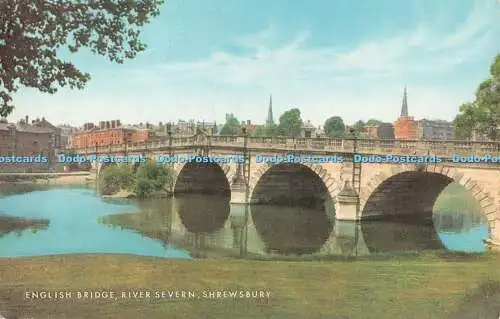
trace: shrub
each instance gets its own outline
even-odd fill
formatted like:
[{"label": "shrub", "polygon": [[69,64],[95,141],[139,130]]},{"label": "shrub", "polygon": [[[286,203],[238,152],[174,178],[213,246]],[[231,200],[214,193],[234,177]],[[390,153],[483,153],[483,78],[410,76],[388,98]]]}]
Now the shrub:
[{"label": "shrub", "polygon": [[163,165],[150,162],[146,162],[141,164],[137,169],[136,176],[137,180],[150,180],[153,186],[153,190],[158,190],[162,189],[166,186],[169,186],[173,184],[174,174],[173,170],[169,167]]},{"label": "shrub", "polygon": [[111,166],[103,169],[103,171],[99,179],[99,189],[102,195],[110,195],[115,193],[122,189],[130,189],[134,184],[134,178],[131,170],[126,167]]},{"label": "shrub", "polygon": [[151,195],[151,194],[155,189],[154,183],[150,180],[144,178],[140,178],[136,180],[135,185],[135,190],[134,188],[135,193],[138,198],[142,199],[146,198]]}]

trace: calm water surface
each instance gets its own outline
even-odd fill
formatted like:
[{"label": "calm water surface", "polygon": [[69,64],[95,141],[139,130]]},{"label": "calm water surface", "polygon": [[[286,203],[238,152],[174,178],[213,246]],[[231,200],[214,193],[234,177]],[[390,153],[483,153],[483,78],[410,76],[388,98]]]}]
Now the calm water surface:
[{"label": "calm water surface", "polygon": [[443,213],[435,215],[434,224],[377,222],[367,222],[360,224],[334,221],[323,212],[311,209],[261,205],[249,207],[229,205],[229,199],[205,195],[186,195],[176,198],[141,201],[105,200],[96,195],[93,189],[57,188],[16,194],[9,193],[0,198],[0,257],[13,257],[76,253],[117,253],[174,258],[206,258],[267,256],[315,254],[324,255],[351,255],[368,256],[383,253],[400,253],[439,249],[473,252],[481,252],[485,250],[481,240],[488,236],[487,226],[481,218],[464,214]]}]

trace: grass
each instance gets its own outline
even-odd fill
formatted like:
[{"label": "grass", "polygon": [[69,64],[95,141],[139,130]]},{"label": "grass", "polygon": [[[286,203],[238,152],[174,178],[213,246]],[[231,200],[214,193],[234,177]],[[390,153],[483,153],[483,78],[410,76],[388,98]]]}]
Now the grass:
[{"label": "grass", "polygon": [[[459,262],[452,256],[443,257],[434,254],[417,258],[348,262],[333,261],[287,262],[274,261],[216,260],[179,261],[121,255],[74,255],[5,259],[0,260],[0,310],[5,309],[4,317],[11,318],[22,315],[37,318],[220,318],[354,318],[358,319],[445,318],[465,305],[473,308],[474,296],[497,293],[496,283],[500,282],[500,257],[492,255],[470,258],[457,257]],[[104,289],[118,292],[131,289],[200,291],[204,289],[245,289],[270,291],[270,299],[234,299],[158,301],[151,299],[124,299],[111,302],[107,301],[49,300],[28,301],[23,299],[23,290],[71,290]]]}]

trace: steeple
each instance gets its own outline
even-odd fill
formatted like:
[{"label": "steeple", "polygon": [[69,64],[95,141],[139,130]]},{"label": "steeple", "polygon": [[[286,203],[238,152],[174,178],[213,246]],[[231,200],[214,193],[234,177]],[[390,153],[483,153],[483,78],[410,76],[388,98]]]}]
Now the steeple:
[{"label": "steeple", "polygon": [[408,110],[407,95],[407,91],[406,84],[404,88],[404,93],[403,97],[401,113],[401,117],[407,117],[408,115]]},{"label": "steeple", "polygon": [[270,126],[274,125],[273,113],[272,106],[272,95],[270,95],[269,98],[269,103],[268,116],[266,122],[266,126],[270,127]]}]

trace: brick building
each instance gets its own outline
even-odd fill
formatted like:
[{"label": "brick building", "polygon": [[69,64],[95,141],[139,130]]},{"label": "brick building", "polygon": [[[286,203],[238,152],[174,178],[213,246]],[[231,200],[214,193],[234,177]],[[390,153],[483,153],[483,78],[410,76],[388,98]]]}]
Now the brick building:
[{"label": "brick building", "polygon": [[69,136],[68,143],[68,148],[92,148],[96,146],[122,145],[126,143],[131,143],[142,142],[153,138],[154,134],[151,129],[145,128],[139,128],[131,126],[122,126],[120,120],[114,120],[110,121],[101,121],[97,127],[92,123],[86,123],[81,131],[76,132]]},{"label": "brick building", "polygon": [[6,162],[4,161],[0,162],[0,172],[47,172],[54,166],[55,160],[55,147],[54,142],[56,138],[54,130],[44,125],[36,125],[36,121],[29,124],[27,118],[16,123],[10,123],[4,117],[0,121],[0,154],[4,157],[8,157],[12,156],[19,157],[35,157],[39,155],[48,159],[44,162],[18,163]]},{"label": "brick building", "polygon": [[433,120],[423,119],[418,121],[417,120],[418,136],[420,139],[431,140],[449,140],[453,139],[454,133],[453,123],[442,120]]},{"label": "brick building", "polygon": [[394,122],[393,126],[394,128],[394,135],[395,139],[418,139],[418,131],[417,124],[413,117],[408,115],[407,91],[405,86],[402,105],[401,114],[398,120]]}]

